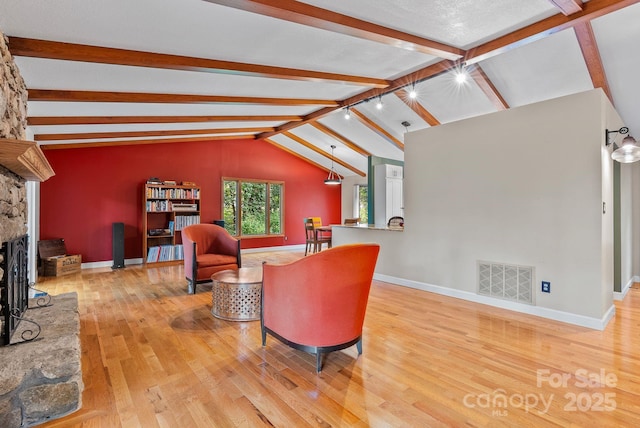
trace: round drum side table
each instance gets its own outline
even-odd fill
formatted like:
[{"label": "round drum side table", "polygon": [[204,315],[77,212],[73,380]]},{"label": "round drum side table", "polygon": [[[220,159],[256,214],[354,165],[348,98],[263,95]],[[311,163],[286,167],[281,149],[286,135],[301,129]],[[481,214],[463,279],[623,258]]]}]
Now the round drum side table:
[{"label": "round drum side table", "polygon": [[212,287],[212,307],[211,311],[214,316],[223,320],[236,321],[251,321],[260,319],[260,305],[262,286],[262,267],[258,268],[241,268],[237,270],[228,270],[217,272],[212,275],[213,286]]}]

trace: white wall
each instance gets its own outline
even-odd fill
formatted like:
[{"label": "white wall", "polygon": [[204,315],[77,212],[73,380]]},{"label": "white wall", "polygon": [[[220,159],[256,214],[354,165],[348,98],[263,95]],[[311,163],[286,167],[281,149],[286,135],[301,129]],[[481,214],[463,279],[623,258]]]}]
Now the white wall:
[{"label": "white wall", "polygon": [[[600,89],[408,133],[405,141],[405,230],[401,233],[336,230],[335,240],[385,241],[375,273],[407,281],[433,285],[465,294],[477,294],[477,261],[487,261],[535,267],[534,307],[605,323],[614,312],[613,299],[613,189],[611,151],[604,146],[604,128],[617,129],[623,124]],[[551,293],[541,293],[541,280],[551,281]],[[603,215],[603,201],[609,209]],[[346,233],[363,235],[345,237]]]},{"label": "white wall", "polygon": [[355,185],[360,185],[367,186],[367,177],[353,176],[343,178],[341,189],[341,206],[342,224],[345,218],[353,218],[354,199]]}]

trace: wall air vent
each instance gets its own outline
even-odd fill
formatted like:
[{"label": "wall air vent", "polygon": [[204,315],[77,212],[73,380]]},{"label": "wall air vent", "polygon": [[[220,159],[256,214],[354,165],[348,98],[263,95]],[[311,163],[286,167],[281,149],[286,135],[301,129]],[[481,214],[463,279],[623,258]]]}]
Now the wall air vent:
[{"label": "wall air vent", "polygon": [[521,303],[533,304],[533,279],[534,267],[479,261],[478,264],[478,294],[483,295],[500,298]]}]

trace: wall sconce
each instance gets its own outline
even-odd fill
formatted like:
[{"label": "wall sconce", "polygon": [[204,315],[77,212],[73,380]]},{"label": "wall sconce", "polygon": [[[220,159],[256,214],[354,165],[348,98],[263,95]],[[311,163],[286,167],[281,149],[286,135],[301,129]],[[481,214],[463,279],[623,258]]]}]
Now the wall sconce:
[{"label": "wall sconce", "polygon": [[[606,146],[613,145],[613,151],[611,155],[612,159],[621,163],[632,163],[640,160],[640,148],[637,144],[636,140],[631,136],[626,134],[630,133],[628,127],[622,127],[617,130],[610,131],[606,128],[605,133],[605,142]],[[618,133],[624,135],[628,135],[623,139],[620,145],[616,145],[615,141],[610,141],[609,136],[612,133]]]},{"label": "wall sconce", "polygon": [[328,176],[324,181],[325,184],[330,185],[337,185],[341,184],[341,179],[339,175],[335,172],[334,167],[334,159],[333,152],[336,147],[335,145],[331,145],[331,169]]}]

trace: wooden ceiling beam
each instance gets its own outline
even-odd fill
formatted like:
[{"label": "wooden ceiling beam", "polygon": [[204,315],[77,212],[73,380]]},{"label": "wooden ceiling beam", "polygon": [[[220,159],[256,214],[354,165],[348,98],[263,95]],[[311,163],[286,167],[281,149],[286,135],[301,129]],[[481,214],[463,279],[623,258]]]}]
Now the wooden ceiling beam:
[{"label": "wooden ceiling beam", "polygon": [[613,105],[613,100],[600,54],[592,27],[588,21],[574,26],[574,30],[577,38],[594,87],[595,88],[601,87]]},{"label": "wooden ceiling beam", "polygon": [[95,91],[85,91],[38,89],[28,89],[28,101],[88,102],[115,102],[138,103],[174,103],[178,104],[187,103],[226,103],[282,105],[312,105],[339,106],[338,102],[331,100],[255,97],[179,94],[153,93],[142,93]]},{"label": "wooden ceiling beam", "polygon": [[256,127],[252,128],[229,128],[207,129],[168,130],[140,131],[106,132],[80,133],[35,134],[33,140],[40,141],[53,141],[70,140],[93,139],[125,138],[140,137],[173,136],[200,135],[208,135],[236,133],[251,134],[273,131],[273,127]]},{"label": "wooden ceiling beam", "polygon": [[257,135],[256,139],[268,138],[281,133],[287,131],[291,130],[302,125],[312,123],[334,112],[334,111],[340,107],[326,107],[315,111],[309,114],[302,117],[302,120],[295,122],[288,122],[275,128],[274,131]]},{"label": "wooden ceiling beam", "polygon": [[339,102],[340,107],[326,107],[313,112],[303,117],[301,121],[297,122],[289,122],[277,127],[275,131],[258,135],[257,139],[268,138],[283,132],[290,130],[302,125],[316,121],[332,113],[337,109],[355,105],[365,100],[391,92],[396,91],[406,86],[451,70],[457,65],[451,61],[444,60],[413,72],[392,81],[390,85],[383,90],[379,90],[371,89],[343,100]]},{"label": "wooden ceiling beam", "polygon": [[451,61],[444,60],[413,72],[392,81],[388,87],[382,90],[371,89],[341,101],[339,104],[343,107],[352,106],[362,101],[393,92],[408,86],[449,71],[456,67],[456,63]]},{"label": "wooden ceiling beam", "polygon": [[33,126],[60,125],[85,125],[108,124],[138,124],[161,123],[195,123],[218,122],[239,122],[244,121],[267,122],[294,122],[302,120],[302,116],[286,115],[274,115],[270,116],[262,115],[245,115],[241,116],[31,116],[27,118],[27,124]]},{"label": "wooden ceiling beam", "polygon": [[557,8],[566,16],[582,11],[583,7],[583,4],[581,0],[547,0],[551,3]]},{"label": "wooden ceiling beam", "polygon": [[354,117],[355,116],[359,121],[382,137],[393,144],[401,150],[404,150],[404,144],[399,140],[393,136],[388,132],[361,112],[354,108],[349,109]]},{"label": "wooden ceiling beam", "polygon": [[333,83],[344,83],[362,86],[381,88],[388,86],[387,80],[365,77],[262,65],[210,59],[164,54],[61,42],[15,37],[9,37],[9,48],[13,56],[18,56],[62,60],[130,66],[177,70],[182,71],[204,72],[305,81],[317,81]]},{"label": "wooden ceiling beam", "polygon": [[302,145],[315,152],[327,158],[327,159],[331,159],[336,163],[342,166],[363,177],[365,177],[366,173],[337,158],[329,153],[321,149],[300,137],[290,132],[283,132],[282,134]]},{"label": "wooden ceiling beam", "polygon": [[197,142],[207,142],[221,140],[235,140],[248,139],[255,140],[254,136],[225,135],[221,136],[212,136],[202,137],[180,138],[152,139],[143,139],[127,140],[100,142],[82,143],[47,144],[41,144],[40,147],[43,151],[47,150],[70,149],[84,148],[133,145],[154,144],[176,143]]},{"label": "wooden ceiling beam", "polygon": [[386,27],[294,0],[204,0],[208,2],[234,8],[329,31],[380,43],[403,49],[420,52],[442,58],[452,60],[459,59],[465,52],[458,48]]},{"label": "wooden ceiling beam", "polygon": [[356,152],[361,155],[367,157],[371,155],[371,153],[356,144],[352,141],[341,134],[326,126],[322,124],[317,121],[309,123],[314,127],[320,131],[343,144]]},{"label": "wooden ceiling beam", "polygon": [[508,109],[509,105],[491,81],[479,64],[474,64],[467,67],[467,71],[471,77],[491,102],[495,106],[498,111]]},{"label": "wooden ceiling beam", "polygon": [[427,123],[431,126],[436,126],[441,123],[423,106],[415,99],[411,99],[405,89],[399,89],[394,94],[410,108],[417,114]]},{"label": "wooden ceiling beam", "polygon": [[569,16],[558,14],[550,17],[521,29],[515,31],[467,51],[464,59],[467,64],[476,63],[494,56],[543,38],[560,31],[574,26],[582,22],[587,22],[591,20],[639,2],[640,0],[591,0],[583,4],[582,10]]}]

